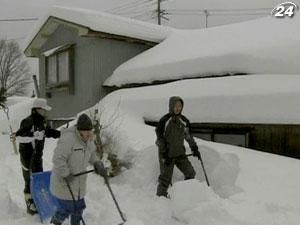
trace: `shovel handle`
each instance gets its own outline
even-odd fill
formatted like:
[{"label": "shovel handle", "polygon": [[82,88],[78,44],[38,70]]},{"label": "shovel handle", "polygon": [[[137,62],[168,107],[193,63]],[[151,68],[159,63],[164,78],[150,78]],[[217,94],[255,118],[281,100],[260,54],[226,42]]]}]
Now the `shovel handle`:
[{"label": "shovel handle", "polygon": [[[3,110],[5,113],[8,121],[10,132],[10,134],[14,134],[12,126],[10,121],[9,112],[9,107],[8,109],[7,105],[3,104],[0,104],[0,105],[3,109]],[[14,151],[15,154],[19,154],[18,153],[17,145],[15,140],[10,141],[12,142]]]},{"label": "shovel handle", "polygon": [[[105,183],[107,187],[108,188],[111,195],[116,206],[121,218],[122,218],[123,222],[126,222],[126,220],[120,208],[118,203],[112,190],[108,180],[108,177],[104,177]],[[89,170],[75,174],[74,175],[75,177],[78,176],[90,173],[96,171],[93,169],[91,170]]]},{"label": "shovel handle", "polygon": [[[118,203],[113,192],[109,183],[108,177],[106,177],[104,178],[105,182],[105,183],[107,187],[108,188],[112,198],[118,211],[120,216],[124,223],[126,222],[126,219],[122,212]],[[122,222],[121,225],[123,224]]]},{"label": "shovel handle", "polygon": [[[207,185],[210,186],[210,185],[207,175],[204,165],[203,161],[201,157],[201,154],[199,158],[198,156],[198,158],[201,163],[202,168],[204,173]],[[192,156],[193,156],[192,152],[191,154],[186,154],[187,157]]]},{"label": "shovel handle", "polygon": [[89,170],[75,174],[74,173],[75,178],[77,176],[79,176],[90,173],[96,171],[93,169],[91,170]]}]

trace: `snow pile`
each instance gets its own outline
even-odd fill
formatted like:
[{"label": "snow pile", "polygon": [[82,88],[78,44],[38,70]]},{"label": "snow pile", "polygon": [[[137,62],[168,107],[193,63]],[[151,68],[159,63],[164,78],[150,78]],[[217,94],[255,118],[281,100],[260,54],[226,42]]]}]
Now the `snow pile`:
[{"label": "snow pile", "polygon": [[244,220],[240,220],[235,217],[226,207],[226,201],[222,199],[211,190],[207,185],[196,180],[189,180],[175,183],[171,190],[171,205],[173,212],[173,217],[182,222],[186,224],[199,225],[197,224],[208,225],[217,225],[222,224],[227,225],[251,224]]},{"label": "snow pile", "polygon": [[[174,215],[176,218],[180,218],[186,220],[185,215],[188,211],[192,210],[197,207],[199,203],[203,204],[207,204],[207,203],[219,198],[208,186],[204,183],[201,184],[198,180],[194,179],[191,180],[176,182],[172,187],[170,191],[170,193],[172,204],[172,208]],[[185,193],[184,195],[181,193]]]},{"label": "snow pile", "polygon": [[300,67],[297,59],[300,57],[297,47],[300,40],[300,33],[298,29],[300,22],[300,15],[296,14],[292,19],[278,19],[271,17],[235,24],[198,30],[176,30],[164,41],[158,45],[131,59],[118,67],[114,72],[112,76],[105,81],[105,85],[110,86],[120,86],[131,83],[150,83],[154,81],[170,80],[203,76],[241,73],[252,74],[300,74]]},{"label": "snow pile", "polygon": [[[131,163],[131,167],[125,170],[118,176],[110,179],[111,187],[120,206],[128,221],[126,225],[239,225],[264,225],[268,224],[281,225],[298,225],[300,218],[300,195],[298,194],[300,186],[299,176],[300,164],[298,160],[227,145],[209,142],[197,139],[198,145],[211,186],[207,187],[201,165],[198,159],[190,157],[191,162],[196,172],[196,180],[183,181],[183,176],[178,169],[174,169],[173,185],[170,189],[171,199],[160,198],[156,196],[157,179],[159,174],[158,153],[157,148],[154,144],[155,140],[154,128],[144,125],[144,118],[158,118],[168,111],[168,98],[172,95],[182,95],[185,101],[184,114],[193,121],[202,118],[201,112],[207,113],[200,103],[213,94],[215,98],[220,97],[220,103],[230,97],[236,97],[235,104],[241,104],[245,99],[260,98],[274,95],[279,98],[271,98],[268,104],[274,105],[280,97],[286,101],[290,100],[286,96],[298,98],[297,79],[288,76],[291,82],[284,88],[278,88],[277,84],[287,85],[280,75],[277,80],[273,75],[263,79],[263,76],[250,76],[259,80],[256,85],[250,86],[251,90],[241,86],[241,78],[222,78],[215,79],[215,84],[203,80],[184,81],[161,86],[115,91],[94,107],[102,111],[101,119],[104,123],[116,111],[118,116],[105,131],[115,133],[115,151],[120,158]],[[40,224],[39,218],[26,215],[23,194],[23,182],[19,157],[13,154],[8,136],[0,134],[0,189],[1,193],[0,200],[7,203],[0,206],[0,224],[13,225],[27,225]],[[120,224],[121,219],[108,190],[102,178],[94,174],[90,174],[88,178],[88,189],[86,198],[87,208],[84,213],[85,224],[94,225],[104,224],[109,225]],[[44,169],[49,170],[53,166],[51,162],[53,151],[56,145],[56,140],[47,139],[44,152]],[[19,109],[15,112],[13,120],[22,120],[24,111]],[[253,119],[259,116],[257,106],[263,106],[261,101],[260,104],[252,106]],[[255,84],[249,77],[245,77],[244,83]],[[278,107],[282,113],[293,108]],[[10,106],[17,109],[25,102]],[[5,126],[6,120],[0,120],[0,127]],[[219,108],[215,106],[211,112],[217,112]],[[203,89],[197,89],[192,86],[197,82],[195,85]],[[233,88],[232,83],[240,88]],[[285,104],[279,100],[279,105]],[[270,117],[275,118],[271,112]],[[188,154],[190,149],[186,146]],[[215,87],[214,91],[208,92]]]},{"label": "snow pile", "polygon": [[[296,183],[285,185],[289,187],[281,189],[277,187],[270,185],[270,177],[265,177],[265,180],[261,179],[260,182],[265,183],[270,187],[269,191],[276,189],[277,193],[267,194],[256,191],[254,196],[249,196],[244,188],[241,192],[228,198],[221,198],[211,189],[204,183],[199,183],[199,181],[195,180],[184,181],[175,183],[171,189],[171,205],[173,212],[173,217],[186,224],[195,225],[201,224],[204,225],[217,225],[221,224],[236,225],[245,224],[249,225],[260,224],[274,224],[278,225],[287,224],[297,224],[299,221],[299,203],[288,201],[288,189]],[[279,203],[277,196],[283,193],[287,200],[285,204]],[[263,195],[266,194],[268,197],[273,196],[274,199],[268,199]],[[252,180],[255,185],[259,185],[256,180]],[[248,161],[241,156],[242,161]],[[252,173],[256,175],[258,174],[253,171]],[[264,164],[268,164],[266,160]],[[260,171],[264,173],[268,171]],[[292,159],[292,164],[295,163]]]},{"label": "snow pile", "polygon": [[134,220],[130,220],[124,223],[124,225],[144,225],[146,224],[141,221],[137,219],[132,219]]}]

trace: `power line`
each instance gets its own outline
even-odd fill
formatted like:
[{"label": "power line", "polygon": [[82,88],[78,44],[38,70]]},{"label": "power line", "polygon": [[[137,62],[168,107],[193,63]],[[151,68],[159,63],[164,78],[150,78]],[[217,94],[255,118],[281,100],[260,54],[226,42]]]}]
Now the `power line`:
[{"label": "power line", "polygon": [[211,13],[208,15],[213,16],[258,16],[267,15],[270,13],[225,13],[227,14],[223,13],[225,14],[215,13]]},{"label": "power line", "polygon": [[166,10],[166,14],[171,15],[202,15],[206,13],[204,11],[192,12],[175,12],[169,11],[171,12],[167,11]]},{"label": "power line", "polygon": [[124,4],[125,5],[118,6],[114,8],[106,10],[104,11],[107,12],[111,12],[112,11],[121,9],[125,7],[125,8],[129,6],[133,5],[140,2],[140,0],[139,0],[132,2]]},{"label": "power line", "polygon": [[146,9],[151,10],[155,10],[152,7],[156,4],[152,2],[145,2],[141,4],[135,6],[129,7],[125,9],[113,12],[111,13],[118,14],[128,14],[136,12],[136,10]]},{"label": "power line", "polygon": [[149,17],[150,15],[151,19],[153,19],[154,13],[155,12],[150,12],[146,13],[143,13],[136,15],[130,18],[136,19],[140,18],[138,19],[145,17]]},{"label": "power line", "polygon": [[[250,15],[267,15],[270,13],[268,12],[259,12],[261,13],[257,12],[250,13],[252,12],[244,13],[246,12],[242,13],[243,12],[239,13],[222,13],[212,12],[208,12],[208,15],[211,16],[225,16],[238,15],[236,16],[243,15],[245,16]],[[166,15],[177,15],[194,16],[201,15],[205,15],[207,14],[203,11],[204,12],[192,13],[187,13],[181,12],[183,13],[178,12],[178,13],[173,12],[175,13],[169,12],[171,13],[166,13]]]},{"label": "power line", "polygon": [[151,9],[148,10],[146,9],[144,10],[132,12],[119,13],[118,15],[129,15],[131,18],[137,14],[138,14],[138,15],[147,13],[152,12],[154,12],[154,10],[149,10]]},{"label": "power line", "polygon": [[207,12],[211,15],[212,14],[216,15],[217,14],[240,14],[246,14],[244,15],[253,14],[268,14],[270,11],[270,9],[264,8],[259,8],[255,9],[215,9],[197,10],[178,10],[174,9],[170,10],[164,10],[166,11],[170,14],[182,14],[180,15],[188,14],[192,15],[205,14],[205,12]]},{"label": "power line", "polygon": [[164,9],[168,11],[173,11],[190,12],[195,12],[207,10],[208,11],[259,11],[268,10],[272,10],[272,8],[237,8],[235,9]]},{"label": "power line", "polygon": [[[147,20],[153,20],[154,18],[154,16],[153,16],[156,10],[157,9],[153,7],[156,6],[156,2],[154,1],[144,0],[146,1],[140,2],[139,0],[139,4],[134,4],[136,5],[129,4],[131,5],[126,4],[126,7],[121,7],[123,8],[118,7],[118,11],[112,12],[111,13],[119,15],[127,16],[133,19],[138,19],[143,21]],[[137,2],[133,2],[131,3],[135,3]]]},{"label": "power line", "polygon": [[0,22],[21,22],[32,21],[36,21],[40,19],[38,18],[12,18],[8,19],[0,19]]},{"label": "power line", "polygon": [[272,8],[257,8],[253,9],[214,9],[203,10],[197,9],[199,10],[187,9],[181,9],[183,10],[178,9],[164,10],[168,13],[165,14],[172,15],[180,15],[193,16],[199,15],[222,16],[227,16],[254,15],[252,16],[259,15],[268,15],[271,9]]},{"label": "power line", "polygon": [[125,4],[122,6],[117,7],[106,11],[107,12],[116,13],[124,11],[131,10],[139,6],[141,6],[145,4],[152,3],[151,1],[147,0],[142,0],[144,1],[139,0],[138,1],[130,2],[132,3]]},{"label": "power line", "polygon": [[207,11],[259,11],[268,10],[272,10],[272,8],[237,8],[235,9],[207,9]]},{"label": "power line", "polygon": [[139,13],[146,13],[150,11],[150,12],[154,12],[155,10],[155,8],[143,8],[145,9],[135,10],[129,11],[117,13],[114,14],[119,15],[127,15],[131,16],[136,14]]}]

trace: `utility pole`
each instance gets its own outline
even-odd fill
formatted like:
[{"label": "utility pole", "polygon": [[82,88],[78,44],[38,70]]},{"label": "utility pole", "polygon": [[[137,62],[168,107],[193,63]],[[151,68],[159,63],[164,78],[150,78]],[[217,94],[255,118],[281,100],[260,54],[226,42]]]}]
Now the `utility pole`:
[{"label": "utility pole", "polygon": [[158,1],[157,4],[157,11],[158,21],[158,25],[161,25],[161,0],[156,0]]},{"label": "utility pole", "polygon": [[34,85],[37,98],[38,97],[40,97],[39,86],[38,85],[37,76],[35,75],[32,76],[34,83]]},{"label": "utility pole", "polygon": [[208,17],[209,13],[208,15],[208,10],[204,10],[205,20],[205,28],[209,27],[208,26]]}]

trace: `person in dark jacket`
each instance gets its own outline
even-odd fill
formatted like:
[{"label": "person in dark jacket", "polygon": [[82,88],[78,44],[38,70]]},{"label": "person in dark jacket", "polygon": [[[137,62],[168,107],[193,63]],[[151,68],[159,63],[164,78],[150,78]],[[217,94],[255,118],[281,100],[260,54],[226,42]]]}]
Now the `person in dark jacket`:
[{"label": "person in dark jacket", "polygon": [[83,221],[82,216],[83,211],[86,207],[84,198],[86,194],[87,178],[87,174],[83,174],[79,176],[73,176],[76,174],[86,171],[88,164],[94,165],[95,172],[100,175],[107,178],[107,172],[102,162],[98,158],[96,154],[96,146],[93,139],[93,133],[92,131],[93,127],[91,119],[85,114],[78,116],[77,125],[64,130],[60,138],[54,151],[53,160],[53,168],[50,181],[50,189],[52,194],[56,197],[58,204],[57,210],[50,223],[57,225],[61,225],[65,219],[71,216],[71,225],[79,225],[81,220]]},{"label": "person in dark jacket", "polygon": [[193,153],[193,156],[198,157],[200,156],[197,145],[191,133],[189,120],[182,114],[182,110],[184,104],[183,99],[177,96],[172,96],[169,101],[169,112],[160,119],[158,124],[156,128],[156,133],[157,137],[156,144],[158,146],[159,154],[160,171],[159,182],[157,189],[157,196],[162,196],[167,197],[168,193],[167,190],[172,181],[173,170],[175,165],[184,175],[185,179],[193,179],[195,176],[195,171],[193,167],[187,157],[184,145],[184,140],[187,141]]},{"label": "person in dark jacket", "polygon": [[30,185],[30,179],[31,173],[43,171],[43,163],[42,159],[44,146],[45,138],[60,138],[60,131],[53,129],[51,129],[46,120],[46,112],[51,110],[51,107],[47,105],[46,99],[38,98],[34,100],[31,115],[21,121],[20,128],[15,134],[19,143],[20,160],[22,167],[22,171],[25,184],[24,192],[25,200],[27,208],[27,212],[32,215],[37,213],[31,194]]}]

